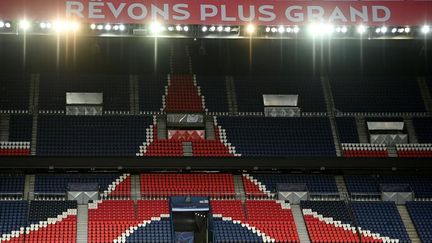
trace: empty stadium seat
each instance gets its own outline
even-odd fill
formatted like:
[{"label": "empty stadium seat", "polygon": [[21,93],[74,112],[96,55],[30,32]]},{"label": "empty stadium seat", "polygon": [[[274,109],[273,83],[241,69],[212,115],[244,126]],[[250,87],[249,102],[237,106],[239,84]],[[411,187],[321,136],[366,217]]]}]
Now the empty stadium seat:
[{"label": "empty stadium seat", "polygon": [[336,156],[335,147],[328,118],[316,117],[271,118],[269,117],[218,117],[218,124],[226,130],[226,136],[228,140],[236,149],[239,154],[252,157],[257,156],[286,157],[284,156],[303,157],[331,157]]},{"label": "empty stadium seat", "polygon": [[0,200],[0,237],[5,234],[9,234],[13,231],[19,231],[21,227],[26,227],[27,223],[28,201],[12,201]]},{"label": "empty stadium seat", "polygon": [[141,192],[142,196],[165,196],[182,195],[205,196],[213,196],[217,197],[224,196],[228,197],[235,195],[233,175],[227,174],[178,174],[166,173],[164,174],[158,173],[152,174],[141,174],[140,177]]},{"label": "empty stadium seat", "polygon": [[0,77],[1,84],[0,89],[0,110],[29,110],[29,101],[30,85],[31,75],[23,73],[18,74],[1,74]]},{"label": "empty stadium seat", "polygon": [[396,144],[396,149],[398,157],[417,158],[428,158],[432,157],[432,144]]},{"label": "empty stadium seat", "polygon": [[380,235],[380,237],[389,237],[390,239],[399,240],[400,243],[407,243],[411,242],[401,218],[394,202],[352,202],[351,205],[352,211],[359,228],[360,228],[362,232],[366,231],[370,231],[372,233],[376,233]]},{"label": "empty stadium seat", "polygon": [[351,144],[353,143],[344,143],[342,144],[343,156],[346,157],[388,157],[388,151],[385,145],[383,144],[373,144],[357,143]]},{"label": "empty stadium seat", "polygon": [[432,242],[432,202],[407,202],[406,206],[407,206],[408,211],[418,234],[422,242]]},{"label": "empty stadium seat", "polygon": [[203,99],[201,95],[200,90],[196,83],[195,77],[191,75],[170,75],[168,78],[168,84],[164,102],[165,112],[204,112]]},{"label": "empty stadium seat", "polygon": [[18,194],[22,195],[24,191],[25,176],[23,175],[18,175],[0,174],[0,198],[2,194],[6,194],[10,195],[11,194]]},{"label": "empty stadium seat", "polygon": [[359,143],[359,136],[358,134],[356,122],[354,117],[336,117],[336,123],[338,131],[339,139],[340,143]]}]

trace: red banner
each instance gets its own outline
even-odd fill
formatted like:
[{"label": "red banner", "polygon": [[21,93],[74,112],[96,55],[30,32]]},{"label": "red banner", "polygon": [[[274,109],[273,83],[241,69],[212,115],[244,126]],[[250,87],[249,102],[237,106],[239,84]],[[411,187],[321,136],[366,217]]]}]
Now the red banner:
[{"label": "red banner", "polygon": [[0,0],[0,19],[7,20],[14,20],[24,18],[30,20],[51,21],[68,18],[73,18],[86,23],[144,23],[154,20],[169,24],[186,24],[243,25],[249,23],[261,25],[302,25],[312,22],[320,22],[349,25],[362,23],[368,25],[421,25],[432,22],[432,0],[384,0],[380,1],[368,0],[240,0],[205,0],[199,1],[161,0],[100,0],[96,1],[84,0]]}]

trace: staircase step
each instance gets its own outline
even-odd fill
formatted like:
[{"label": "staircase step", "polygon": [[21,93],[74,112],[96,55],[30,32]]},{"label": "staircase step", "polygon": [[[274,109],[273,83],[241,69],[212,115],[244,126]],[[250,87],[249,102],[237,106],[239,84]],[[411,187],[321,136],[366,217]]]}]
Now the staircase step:
[{"label": "staircase step", "polygon": [[339,193],[340,196],[342,200],[347,200],[348,198],[348,192],[345,181],[343,176],[335,176],[335,179],[336,183]]},{"label": "staircase step", "polygon": [[77,214],[77,243],[87,243],[88,239],[88,205],[86,204],[84,205],[78,205]]},{"label": "staircase step", "polygon": [[246,198],[243,182],[243,176],[241,175],[234,175],[234,186],[236,195],[236,199],[240,199],[243,202],[245,202]]},{"label": "staircase step", "polygon": [[410,239],[412,243],[421,243],[421,241],[417,232],[415,228],[411,218],[405,205],[398,205],[397,208],[401,217],[408,234]]},{"label": "staircase step", "polygon": [[303,216],[300,206],[301,205],[291,205],[292,212],[294,217],[294,219],[299,237],[301,243],[309,243],[311,242],[309,237],[305,222]]}]

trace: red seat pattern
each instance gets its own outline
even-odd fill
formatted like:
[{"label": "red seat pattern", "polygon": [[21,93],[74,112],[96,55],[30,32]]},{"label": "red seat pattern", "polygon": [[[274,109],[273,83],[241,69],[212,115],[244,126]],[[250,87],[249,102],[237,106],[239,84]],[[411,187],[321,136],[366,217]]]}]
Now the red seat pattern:
[{"label": "red seat pattern", "polygon": [[115,187],[114,191],[110,192],[109,196],[112,197],[125,197],[129,198],[131,193],[131,177],[129,176],[127,177],[117,185]]},{"label": "red seat pattern", "polygon": [[246,206],[247,223],[251,226],[255,227],[268,236],[272,238],[277,242],[300,242],[293,216],[291,209],[287,208],[282,208],[282,204],[279,203],[273,200],[247,200],[245,204]]},{"label": "red seat pattern", "polygon": [[155,173],[153,174],[141,174],[140,179],[141,190],[142,196],[160,196],[183,195],[208,196],[234,196],[235,194],[233,175],[229,174],[206,174],[202,173],[198,174],[187,174]]},{"label": "red seat pattern", "polygon": [[139,221],[148,220],[149,220],[153,217],[159,217],[160,215],[165,214],[169,215],[170,213],[169,205],[168,200],[139,200],[138,203],[138,217]]},{"label": "red seat pattern", "polygon": [[170,75],[170,83],[168,86],[168,90],[167,94],[165,98],[165,112],[202,112],[204,111],[202,102],[202,98],[199,94],[198,88],[194,80],[194,75]]},{"label": "red seat pattern", "polygon": [[31,155],[31,150],[29,149],[0,149],[0,156],[27,156]]},{"label": "red seat pattern", "polygon": [[107,200],[97,204],[97,208],[92,208],[91,204],[89,205],[88,218],[88,243],[102,243],[111,242],[132,226],[137,225],[138,221],[135,215],[134,201],[126,200]]},{"label": "red seat pattern", "polygon": [[384,157],[382,158],[388,157],[388,151],[385,145],[367,144],[342,144],[343,154],[344,157]]},{"label": "red seat pattern", "polygon": [[37,230],[31,231],[25,235],[25,243],[76,243],[77,215],[69,215],[68,217],[54,224],[48,224],[47,227],[41,227]]},{"label": "red seat pattern", "polygon": [[314,217],[313,215],[304,215],[306,226],[312,243],[331,243],[335,242],[354,243],[360,242],[357,232],[353,232],[352,230],[346,229],[342,227],[336,227],[335,225],[327,223],[326,222]]},{"label": "red seat pattern", "polygon": [[399,144],[396,146],[398,157],[419,158],[428,158],[432,157],[432,144]]},{"label": "red seat pattern", "polygon": [[247,177],[246,175],[243,175],[243,184],[246,195],[247,196],[250,198],[251,197],[268,197],[268,195],[262,191],[260,189],[258,185],[257,185],[248,178]]},{"label": "red seat pattern", "polygon": [[233,221],[234,220],[238,220],[242,222],[246,222],[245,212],[241,201],[239,200],[212,200],[211,202],[211,206],[212,214],[218,214],[223,216],[224,217],[231,217]]}]

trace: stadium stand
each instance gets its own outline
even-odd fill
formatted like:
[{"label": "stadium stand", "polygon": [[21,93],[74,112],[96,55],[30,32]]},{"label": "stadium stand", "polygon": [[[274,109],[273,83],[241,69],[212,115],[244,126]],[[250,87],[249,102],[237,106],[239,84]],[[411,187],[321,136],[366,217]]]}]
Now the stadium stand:
[{"label": "stadium stand", "polygon": [[139,75],[138,80],[140,101],[140,111],[161,111],[162,107],[162,98],[165,92],[165,87],[167,84],[167,75]]},{"label": "stadium stand", "polygon": [[21,111],[27,111],[29,107],[29,102],[30,84],[31,76],[27,74],[1,74],[0,77],[1,86],[0,87],[0,110],[7,111],[16,112]]},{"label": "stadium stand", "polygon": [[413,123],[419,143],[432,143],[432,125],[431,127],[432,122],[432,118],[430,117],[417,117],[413,118]]},{"label": "stadium stand", "polygon": [[42,242],[53,243],[57,242],[72,243],[76,242],[77,212],[77,201],[31,201],[30,206],[29,215],[28,219],[29,225],[26,229],[25,234],[25,243],[31,243]]},{"label": "stadium stand", "polygon": [[203,98],[201,95],[200,90],[197,84],[195,76],[191,75],[169,75],[168,78],[168,84],[164,98],[164,107],[166,112],[203,112],[204,110]]},{"label": "stadium stand", "polygon": [[142,142],[146,140],[146,134],[145,130],[152,122],[152,118],[147,116],[73,116],[51,115],[40,115],[38,123],[38,128],[37,147],[38,155],[47,155],[52,156],[56,155],[63,156],[71,155],[76,156],[135,156],[138,148]]},{"label": "stadium stand", "polygon": [[333,176],[321,175],[296,175],[274,174],[243,174],[243,182],[245,189],[246,194],[251,196],[262,195],[270,195],[270,193],[276,192],[276,187],[278,183],[291,184],[305,184],[311,195],[326,195],[333,196],[338,195],[338,191],[337,186],[335,180]]},{"label": "stadium stand", "polygon": [[161,218],[160,220],[156,219],[152,220],[148,223],[140,224],[136,227],[134,227],[132,231],[130,230],[124,242],[129,243],[152,242],[169,243],[173,242],[173,238],[172,234],[173,230],[172,228],[172,224],[168,219]]},{"label": "stadium stand", "polygon": [[295,156],[302,157],[306,156],[313,157],[332,157],[336,156],[335,147],[332,136],[329,120],[326,118],[307,118],[303,117],[291,118],[246,117],[218,117],[218,124],[222,126],[226,131],[227,139],[236,147],[236,151],[244,156],[267,156],[274,157]]},{"label": "stadium stand", "polygon": [[411,188],[414,193],[415,198],[419,199],[423,198],[424,199],[432,198],[432,177],[419,175],[420,176],[396,176],[384,175],[378,176],[362,175],[364,176],[358,175],[354,176],[350,175],[351,176],[345,176],[348,192],[351,194],[356,194],[365,195],[369,194],[376,195],[380,194],[380,184],[408,184]]},{"label": "stadium stand", "polygon": [[130,196],[130,179],[128,174],[121,175],[119,174],[102,173],[100,174],[37,174],[35,178],[35,185],[34,189],[35,193],[43,195],[58,194],[64,194],[68,189],[69,184],[84,183],[94,183],[98,185],[100,193],[107,191],[112,192],[111,196]]},{"label": "stadium stand", "polygon": [[[336,109],[343,112],[425,112],[424,104],[421,98],[419,89],[416,80],[412,78],[378,77],[343,77],[338,78],[331,78],[331,83],[335,105]],[[349,81],[349,85],[345,84]]]},{"label": "stadium stand", "polygon": [[0,198],[2,194],[9,194],[7,195],[14,194],[21,194],[24,192],[24,188],[25,178],[23,175],[17,175],[11,174],[13,175],[4,174],[0,174]]},{"label": "stadium stand", "polygon": [[389,156],[388,151],[385,145],[383,144],[365,144],[359,143],[355,144],[349,143],[344,143],[342,144],[343,156],[346,157],[384,157],[384,158]]},{"label": "stadium stand", "polygon": [[103,106],[105,111],[129,111],[129,77],[126,75],[118,75],[74,74],[42,74],[40,78],[40,96],[39,105],[41,110],[59,110],[64,111],[66,103],[66,92],[103,92]]},{"label": "stadium stand", "polygon": [[9,127],[9,141],[16,142],[27,142],[31,141],[32,131],[32,117],[29,115],[12,115],[10,116]]},{"label": "stadium stand", "polygon": [[0,242],[3,242],[7,238],[6,235],[12,233],[12,231],[20,231],[20,228],[24,228],[27,224],[28,201],[0,200],[0,237],[1,235]]},{"label": "stadium stand", "polygon": [[226,85],[226,77],[222,76],[206,76],[200,75],[196,77],[196,78],[200,88],[202,94],[205,99],[205,106],[209,112],[228,112],[227,92]]},{"label": "stadium stand", "polygon": [[432,157],[432,144],[397,144],[396,147],[398,157],[424,158],[428,158]]},{"label": "stadium stand", "polygon": [[213,221],[214,227],[213,229],[215,236],[214,235],[215,242],[219,243],[238,242],[252,243],[263,242],[263,238],[259,236],[251,230],[244,225],[239,222],[235,222],[228,219],[214,218]]},{"label": "stadium stand", "polygon": [[280,76],[235,76],[234,79],[237,92],[237,99],[239,111],[244,112],[264,112],[263,94],[276,94],[299,95],[299,100],[300,102],[299,107],[304,111],[309,111],[314,112],[325,111],[325,105],[323,93],[320,81],[315,78],[291,78]]},{"label": "stadium stand", "polygon": [[358,134],[356,122],[354,117],[336,117],[336,121],[338,132],[339,137],[339,141],[342,143],[359,143],[359,136]]},{"label": "stadium stand", "polygon": [[360,232],[363,234],[371,232],[373,234],[379,234],[378,237],[382,239],[388,240],[392,239],[402,243],[407,243],[411,242],[401,218],[394,202],[351,202],[351,206],[353,214],[357,223],[359,227]]},{"label": "stadium stand", "polygon": [[302,201],[301,206],[311,242],[360,242],[360,239],[358,235],[357,230],[350,215],[348,205],[343,201]]},{"label": "stadium stand", "polygon": [[233,176],[230,174],[175,174],[169,173],[163,174],[156,173],[152,174],[140,174],[141,196],[159,196],[182,195],[225,197],[235,196]]},{"label": "stadium stand", "polygon": [[431,220],[432,218],[432,202],[407,202],[406,206],[418,234],[422,242],[432,242],[432,224]]}]

